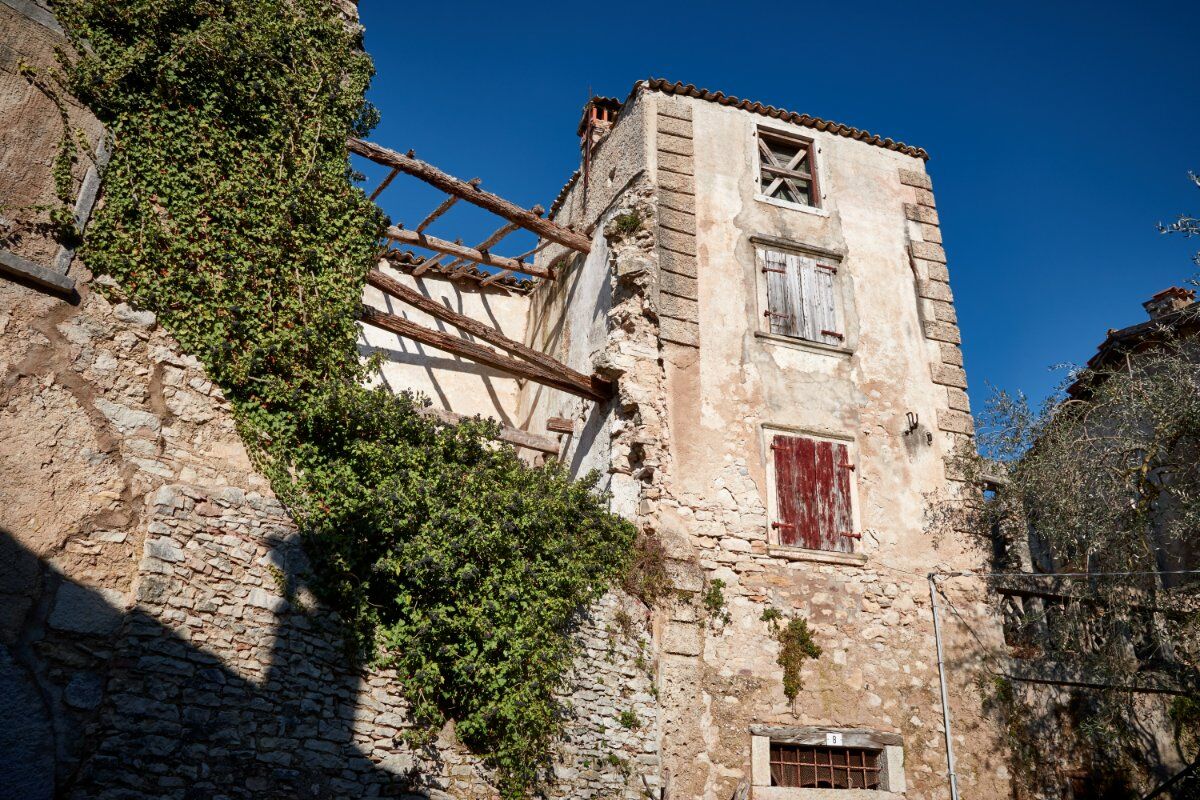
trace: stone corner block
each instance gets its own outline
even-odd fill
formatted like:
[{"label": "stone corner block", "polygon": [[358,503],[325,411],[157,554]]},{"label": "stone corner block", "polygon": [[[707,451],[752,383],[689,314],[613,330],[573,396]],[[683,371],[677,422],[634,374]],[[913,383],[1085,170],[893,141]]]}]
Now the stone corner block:
[{"label": "stone corner block", "polygon": [[932,379],[936,383],[962,389],[966,389],[967,385],[965,372],[962,368],[943,364],[935,364],[931,366]]},{"label": "stone corner block", "polygon": [[935,243],[913,241],[910,246],[912,257],[945,264],[947,260],[943,246]]},{"label": "stone corner block", "polygon": [[961,344],[961,335],[957,325],[947,322],[932,320],[928,320],[923,323],[925,337],[935,341],[957,344]]},{"label": "stone corner block", "polygon": [[962,411],[946,410],[939,410],[937,415],[939,430],[967,435],[974,435],[973,419],[971,415]]},{"label": "stone corner block", "polygon": [[940,224],[937,210],[928,206],[909,203],[904,203],[905,214],[907,219],[927,224],[936,226]]},{"label": "stone corner block", "polygon": [[944,364],[961,367],[963,366],[963,353],[958,345],[946,342],[939,342],[940,361]]},{"label": "stone corner block", "polygon": [[665,317],[660,320],[660,338],[664,341],[694,347],[699,347],[700,341],[698,324],[695,322]]},{"label": "stone corner block", "polygon": [[953,410],[965,412],[970,412],[970,404],[967,392],[961,389],[950,387],[946,388],[949,407]]},{"label": "stone corner block", "polygon": [[932,190],[932,183],[930,177],[926,173],[919,171],[902,168],[898,170],[900,179],[902,184],[911,186],[927,190]]},{"label": "stone corner block", "polygon": [[918,292],[920,297],[947,302],[953,302],[953,296],[949,284],[942,282],[927,280],[921,280],[918,285]]},{"label": "stone corner block", "polygon": [[699,624],[672,621],[668,625],[664,635],[662,647],[665,652],[670,654],[688,656],[698,656],[702,650]]}]

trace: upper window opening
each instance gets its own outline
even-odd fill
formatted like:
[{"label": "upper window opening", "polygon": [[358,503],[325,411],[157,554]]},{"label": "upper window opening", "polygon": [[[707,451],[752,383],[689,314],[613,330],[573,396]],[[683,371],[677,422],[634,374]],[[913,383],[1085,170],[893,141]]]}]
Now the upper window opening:
[{"label": "upper window opening", "polygon": [[759,176],[760,192],[763,196],[802,206],[819,207],[820,201],[815,160],[815,146],[811,140],[770,132],[760,128],[758,132]]},{"label": "upper window opening", "polygon": [[770,748],[770,773],[772,786],[806,788],[882,790],[881,751],[855,748],[792,745],[772,742]]}]

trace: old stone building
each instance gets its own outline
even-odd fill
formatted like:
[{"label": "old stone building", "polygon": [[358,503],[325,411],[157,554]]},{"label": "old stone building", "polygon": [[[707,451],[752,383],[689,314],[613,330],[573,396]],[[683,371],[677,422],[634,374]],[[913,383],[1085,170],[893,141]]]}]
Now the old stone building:
[{"label": "old stone building", "polygon": [[[397,275],[449,307],[466,309],[584,373],[596,370],[614,381],[618,397],[606,405],[456,364],[436,369],[396,362],[383,370],[390,386],[419,386],[456,412],[489,414],[532,433],[569,420],[559,455],[576,469],[601,468],[619,510],[662,538],[684,600],[652,615],[660,778],[671,797],[730,798],[744,781],[755,798],[808,796],[780,785],[862,786],[927,798],[948,791],[926,573],[975,567],[981,562],[964,541],[931,541],[922,521],[928,495],[957,491],[947,458],[972,428],[944,249],[923,151],[857,130],[685,85],[652,80],[638,83],[624,102],[597,97],[580,125],[585,162],[554,203],[550,217],[593,238],[586,258],[552,245],[539,253],[538,264],[559,267],[559,281],[541,283],[517,303],[464,281],[453,282],[411,261],[394,264]],[[971,683],[972,650],[952,648],[951,692],[960,748],[959,785],[981,797],[1007,794],[1003,743],[982,719]],[[803,669],[804,687],[793,704],[784,695],[770,608],[808,620],[824,653]],[[786,776],[787,761],[853,758],[865,750],[867,769]],[[969,580],[955,601],[987,636],[993,629]],[[422,352],[413,342],[368,329],[370,346]],[[367,300],[384,308],[385,296],[369,291]],[[827,733],[839,734],[843,747],[827,745]]]},{"label": "old stone building", "polygon": [[[615,509],[663,542],[675,591],[658,609],[613,592],[593,608],[582,626],[567,738],[559,745],[551,792],[556,797],[760,798],[948,797],[947,759],[927,573],[969,570],[983,561],[965,541],[925,533],[927,498],[963,490],[946,459],[973,431],[953,303],[925,151],[862,131],[685,85],[648,79],[623,100],[595,98],[580,123],[581,167],[552,204],[547,219],[588,239],[586,254],[544,240],[530,268],[557,278],[524,282],[486,270],[445,268],[417,254],[395,254],[380,268],[406,286],[604,384],[613,394],[564,391],[373,326],[363,326],[362,352],[386,355],[379,380],[393,389],[422,391],[444,413],[494,416],[530,458],[559,457],[577,473],[599,469]],[[413,751],[400,736],[409,725],[394,675],[348,668],[334,622],[289,581],[305,564],[295,526],[248,458],[221,392],[148,313],[102,296],[85,263],[36,239],[36,219],[9,217],[0,288],[0,549],[0,797],[491,797],[490,773],[444,729],[435,748]],[[49,172],[61,134],[58,110],[18,75],[17,63],[49,59],[62,37],[46,7],[26,0],[2,0],[4,108],[0,187],[6,209],[32,206],[53,190]],[[945,645],[959,788],[977,798],[1008,796],[1004,740],[982,716],[975,682],[978,643],[962,626],[948,630]],[[796,700],[785,697],[778,628],[805,619],[822,655],[803,663]],[[967,577],[945,587],[946,601],[984,638],[997,636],[979,586]],[[102,131],[84,108],[71,108],[94,140],[96,158],[74,175],[81,222],[90,210],[104,151]],[[372,287],[365,302],[426,327],[443,321]]]}]

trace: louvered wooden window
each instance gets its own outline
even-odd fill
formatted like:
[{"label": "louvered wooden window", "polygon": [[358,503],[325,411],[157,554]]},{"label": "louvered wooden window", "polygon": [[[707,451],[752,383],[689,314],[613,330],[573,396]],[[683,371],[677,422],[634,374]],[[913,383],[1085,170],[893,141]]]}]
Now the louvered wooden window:
[{"label": "louvered wooden window", "polygon": [[815,148],[811,140],[770,132],[759,128],[757,136],[760,173],[759,177],[760,191],[763,196],[804,206],[819,207],[820,203],[815,161]]},{"label": "louvered wooden window", "polygon": [[767,309],[764,314],[770,333],[832,345],[842,345],[845,338],[840,326],[835,287],[837,267],[803,254],[759,247],[756,252],[760,272],[765,276],[767,303]]},{"label": "louvered wooden window", "polygon": [[843,552],[853,552],[853,542],[858,536],[853,529],[851,497],[851,473],[854,468],[846,444],[795,436],[779,434],[773,436],[771,447],[774,465],[776,504],[776,518],[772,524],[779,544],[816,550]]}]

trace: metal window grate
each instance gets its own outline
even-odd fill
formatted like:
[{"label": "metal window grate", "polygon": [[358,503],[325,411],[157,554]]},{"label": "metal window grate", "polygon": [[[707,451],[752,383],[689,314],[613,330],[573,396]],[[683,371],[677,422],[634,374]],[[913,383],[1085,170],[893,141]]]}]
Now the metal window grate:
[{"label": "metal window grate", "polygon": [[881,790],[880,751],[854,748],[804,746],[772,743],[770,749],[770,769],[772,786],[783,787]]}]

